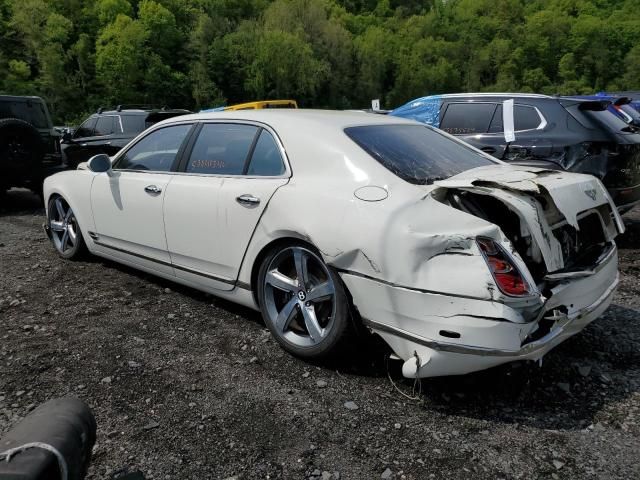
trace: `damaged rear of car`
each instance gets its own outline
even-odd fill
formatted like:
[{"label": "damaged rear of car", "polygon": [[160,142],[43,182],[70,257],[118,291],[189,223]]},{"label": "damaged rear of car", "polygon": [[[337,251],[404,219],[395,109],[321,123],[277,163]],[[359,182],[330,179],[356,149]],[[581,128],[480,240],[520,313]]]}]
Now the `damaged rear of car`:
[{"label": "damaged rear of car", "polygon": [[500,93],[470,93],[424,97],[413,101],[393,111],[391,115],[417,120],[448,132],[501,160],[534,167],[585,173],[596,176],[604,183],[620,212],[628,211],[640,201],[640,135],[637,128],[625,122],[610,111],[612,103],[606,100],[571,97],[553,97],[544,95]]},{"label": "damaged rear of car", "polygon": [[538,360],[559,343],[583,329],[609,306],[618,283],[617,252],[614,239],[625,227],[606,188],[594,176],[486,161],[489,157],[478,150],[455,141],[448,134],[436,133],[449,142],[439,144],[434,129],[425,136],[418,126],[404,126],[358,127],[346,130],[347,135],[395,175],[419,187],[423,194],[419,199],[394,210],[394,227],[385,243],[393,249],[383,255],[377,270],[387,273],[385,280],[347,271],[343,277],[366,324],[382,336],[404,362],[402,371],[406,377],[427,377],[468,373],[515,360]]}]

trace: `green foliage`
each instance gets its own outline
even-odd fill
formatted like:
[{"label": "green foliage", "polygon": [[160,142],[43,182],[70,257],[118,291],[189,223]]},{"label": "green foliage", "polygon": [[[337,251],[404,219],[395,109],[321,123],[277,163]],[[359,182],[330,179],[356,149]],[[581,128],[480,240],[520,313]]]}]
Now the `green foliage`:
[{"label": "green foliage", "polygon": [[127,103],[154,103],[195,109],[266,98],[295,98],[303,106],[343,108],[365,108],[373,98],[381,98],[384,107],[393,107],[420,95],[461,91],[529,91],[566,94],[585,93],[606,89],[640,89],[640,13],[636,0],[67,0],[0,0],[0,93],[37,94],[47,98],[56,121],[76,119],[100,105]]}]

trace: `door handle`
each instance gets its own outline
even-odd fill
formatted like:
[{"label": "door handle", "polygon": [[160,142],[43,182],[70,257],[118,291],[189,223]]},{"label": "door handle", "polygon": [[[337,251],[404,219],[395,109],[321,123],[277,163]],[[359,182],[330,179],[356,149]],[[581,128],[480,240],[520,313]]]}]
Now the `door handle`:
[{"label": "door handle", "polygon": [[244,194],[236,198],[236,201],[240,204],[246,206],[256,206],[260,203],[260,199],[252,195],[248,194]]},{"label": "door handle", "polygon": [[158,187],[155,185],[148,185],[150,186],[146,186],[144,189],[147,193],[154,194],[158,194],[162,192],[162,189]]},{"label": "door handle", "polygon": [[482,151],[489,154],[492,154],[496,152],[496,149],[492,147],[485,147],[481,148]]}]

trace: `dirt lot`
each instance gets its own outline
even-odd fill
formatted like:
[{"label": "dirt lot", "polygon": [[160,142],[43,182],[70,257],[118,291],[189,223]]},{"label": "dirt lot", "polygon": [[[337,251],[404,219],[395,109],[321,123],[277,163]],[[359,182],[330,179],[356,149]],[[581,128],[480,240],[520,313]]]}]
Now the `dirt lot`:
[{"label": "dirt lot", "polygon": [[[640,478],[640,256],[640,214],[627,215],[628,232],[620,239],[622,283],[613,305],[601,319],[548,355],[542,367],[509,366],[470,376],[423,381],[420,394],[411,400],[413,383],[403,379],[393,361],[388,368],[380,351],[372,346],[355,347],[352,355],[331,365],[313,365],[290,357],[273,342],[257,314],[198,292],[95,258],[78,263],[59,260],[42,231],[43,214],[37,198],[23,191],[11,191],[0,212],[0,435],[37,405],[55,396],[76,395],[89,403],[100,425],[90,478],[109,478],[123,466],[142,470],[147,478],[164,479],[284,478],[361,479],[390,478]],[[354,402],[358,409],[347,409],[344,402]]]}]

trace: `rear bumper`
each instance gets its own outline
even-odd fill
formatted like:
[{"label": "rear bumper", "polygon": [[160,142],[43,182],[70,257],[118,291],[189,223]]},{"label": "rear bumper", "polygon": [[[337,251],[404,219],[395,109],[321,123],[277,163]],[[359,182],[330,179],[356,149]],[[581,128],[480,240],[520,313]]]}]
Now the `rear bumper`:
[{"label": "rear bumper", "polygon": [[[592,275],[558,283],[549,299],[541,299],[540,308],[534,319],[525,320],[520,314],[522,308],[512,308],[505,304],[493,300],[466,299],[442,295],[427,294],[404,288],[381,284],[369,279],[348,275],[342,276],[366,324],[386,341],[400,358],[404,360],[403,375],[410,378],[465,374],[517,360],[537,360],[564,340],[577,333],[603,313],[610,304],[618,284],[617,254],[615,250],[596,266]],[[543,335],[542,318],[547,324]]]}]

